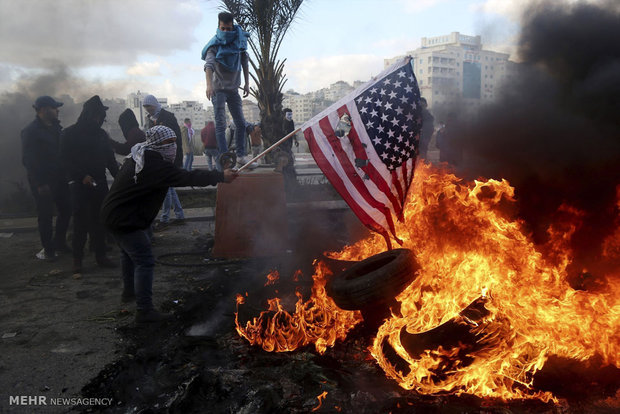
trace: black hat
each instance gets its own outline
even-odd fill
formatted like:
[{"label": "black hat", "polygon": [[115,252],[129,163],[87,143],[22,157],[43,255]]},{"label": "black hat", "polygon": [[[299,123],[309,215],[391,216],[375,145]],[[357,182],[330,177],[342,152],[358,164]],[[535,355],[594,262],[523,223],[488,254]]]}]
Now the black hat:
[{"label": "black hat", "polygon": [[36,110],[37,110],[44,107],[50,107],[57,108],[63,105],[63,103],[55,100],[52,97],[48,96],[41,96],[36,99],[36,100],[33,106]]}]

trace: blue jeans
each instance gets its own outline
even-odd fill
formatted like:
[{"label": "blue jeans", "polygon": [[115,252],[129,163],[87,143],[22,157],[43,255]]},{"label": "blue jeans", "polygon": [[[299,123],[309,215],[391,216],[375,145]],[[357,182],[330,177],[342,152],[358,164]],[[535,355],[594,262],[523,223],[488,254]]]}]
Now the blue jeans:
[{"label": "blue jeans", "polygon": [[192,170],[193,160],[194,160],[194,156],[193,152],[188,153],[190,154],[186,154],[183,169],[190,171]]},{"label": "blue jeans", "polygon": [[170,187],[167,193],[163,203],[163,210],[160,222],[167,223],[169,220],[171,205],[172,204],[175,214],[176,219],[184,219],[184,213],[177,194],[174,188]]},{"label": "blue jeans", "polygon": [[219,170],[221,170],[219,165],[217,161],[219,154],[219,153],[218,149],[214,148],[205,148],[204,151],[204,155],[205,155],[209,170],[214,170],[214,166]]},{"label": "blue jeans", "polygon": [[242,157],[246,155],[245,129],[245,121],[242,110],[242,102],[239,93],[235,90],[216,90],[212,100],[214,109],[215,127],[215,131],[218,148],[221,154],[228,151],[225,134],[226,126],[225,104],[228,103],[228,108],[234,122],[236,130],[235,132],[236,152],[237,158]]},{"label": "blue jeans", "polygon": [[123,290],[124,294],[129,294],[134,293],[136,297],[136,307],[140,310],[147,310],[153,308],[152,297],[152,292],[153,274],[155,262],[151,247],[151,241],[146,230],[137,230],[129,233],[113,233],[121,252],[121,267],[123,283]]}]

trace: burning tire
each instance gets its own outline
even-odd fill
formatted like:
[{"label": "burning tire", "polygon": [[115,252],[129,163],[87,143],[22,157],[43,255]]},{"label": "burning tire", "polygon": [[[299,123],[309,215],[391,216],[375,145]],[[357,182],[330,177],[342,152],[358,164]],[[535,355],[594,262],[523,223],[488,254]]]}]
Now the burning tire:
[{"label": "burning tire", "polygon": [[392,301],[416,276],[416,272],[421,268],[415,260],[413,253],[407,249],[396,249],[372,256],[355,264],[331,279],[326,286],[327,292],[338,306],[342,309],[351,310],[367,309],[371,306]]}]

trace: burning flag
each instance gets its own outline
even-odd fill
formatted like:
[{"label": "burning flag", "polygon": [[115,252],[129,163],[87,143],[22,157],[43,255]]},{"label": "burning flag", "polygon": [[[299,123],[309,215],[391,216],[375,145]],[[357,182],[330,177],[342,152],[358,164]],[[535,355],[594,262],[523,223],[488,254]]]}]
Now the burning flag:
[{"label": "burning flag", "polygon": [[403,220],[403,206],[413,177],[421,125],[420,92],[408,57],[388,68],[373,80],[354,91],[303,125],[302,129],[316,163],[363,224],[382,235],[391,250],[390,236],[401,243],[394,226],[395,219]]}]

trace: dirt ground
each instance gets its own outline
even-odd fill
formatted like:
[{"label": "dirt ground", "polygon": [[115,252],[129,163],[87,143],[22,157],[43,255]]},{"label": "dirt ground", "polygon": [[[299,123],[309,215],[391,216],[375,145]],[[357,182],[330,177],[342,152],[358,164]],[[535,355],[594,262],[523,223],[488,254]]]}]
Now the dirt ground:
[{"label": "dirt ground", "polygon": [[[85,270],[81,279],[74,279],[70,273],[72,259],[64,255],[51,264],[34,259],[39,243],[37,231],[15,233],[11,238],[0,238],[0,336],[0,413],[55,413],[78,412],[133,413],[304,413],[309,412],[402,413],[613,413],[605,401],[613,396],[617,383],[608,384],[609,389],[573,388],[574,400],[568,394],[557,404],[545,404],[538,401],[508,402],[483,400],[467,395],[423,396],[401,389],[378,368],[367,351],[369,337],[363,325],[350,333],[346,341],[320,355],[310,347],[289,353],[269,353],[249,345],[234,329],[235,298],[237,293],[250,292],[245,314],[265,310],[265,275],[274,268],[286,275],[302,269],[306,291],[311,286],[311,262],[325,250],[336,249],[352,237],[342,212],[306,220],[307,214],[297,214],[290,220],[291,254],[275,257],[211,264],[202,255],[161,257],[170,253],[207,252],[213,241],[214,222],[206,220],[191,221],[181,226],[171,226],[155,235],[154,254],[167,262],[192,266],[156,266],[153,297],[156,307],[174,316],[168,323],[143,326],[134,324],[134,306],[120,303],[121,283],[119,269],[98,269],[91,254],[85,260]],[[38,399],[36,405],[15,405],[19,396]],[[549,374],[551,384],[567,374],[565,370]],[[112,250],[110,257],[118,260],[118,254]],[[287,293],[281,288],[284,303]],[[317,397],[325,392],[322,403]]]},{"label": "dirt ground", "polygon": [[[0,363],[0,412],[19,412],[18,406],[10,405],[10,396],[78,397],[83,386],[124,351],[126,339],[119,332],[119,327],[133,325],[134,304],[124,305],[120,303],[121,282],[119,269],[102,269],[96,266],[93,254],[85,257],[83,278],[74,280],[71,273],[71,256],[60,256],[56,262],[48,263],[33,258],[39,244],[37,231],[14,233],[11,238],[0,238],[0,262],[2,267],[0,281],[1,358]],[[172,227],[156,235],[155,252],[168,251],[170,246],[193,248],[195,240],[212,232],[213,222],[192,222],[182,226]],[[158,308],[166,301],[170,302],[174,292],[188,288],[182,268],[158,266],[153,287],[155,304]],[[50,412],[62,412],[69,407],[48,407]],[[38,412],[45,407],[24,408],[22,412]],[[109,255],[114,260],[118,260],[118,253],[114,249]]]}]

